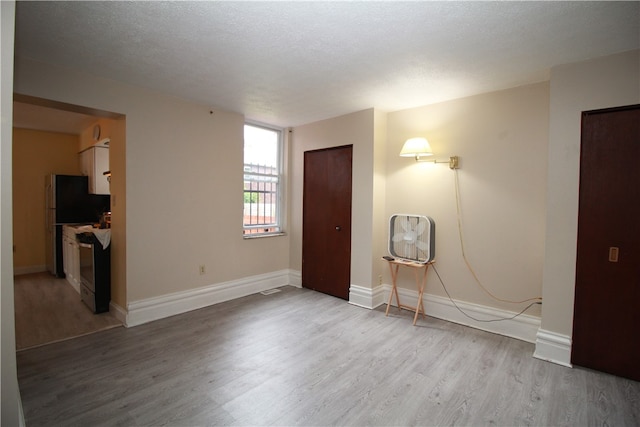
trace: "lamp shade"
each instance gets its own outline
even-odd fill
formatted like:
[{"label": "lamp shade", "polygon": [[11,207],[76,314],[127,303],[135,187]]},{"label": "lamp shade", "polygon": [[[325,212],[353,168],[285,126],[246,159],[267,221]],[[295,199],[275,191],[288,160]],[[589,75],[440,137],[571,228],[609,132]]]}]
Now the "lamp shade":
[{"label": "lamp shade", "polygon": [[428,142],[425,138],[419,137],[407,139],[399,155],[402,157],[413,157],[418,158],[421,156],[429,156],[433,155],[431,148]]}]

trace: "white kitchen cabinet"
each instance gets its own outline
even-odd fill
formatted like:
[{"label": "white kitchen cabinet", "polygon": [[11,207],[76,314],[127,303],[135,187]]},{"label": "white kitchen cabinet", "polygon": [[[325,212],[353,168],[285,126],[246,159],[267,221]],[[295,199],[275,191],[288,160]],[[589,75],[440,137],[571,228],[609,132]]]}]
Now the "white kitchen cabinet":
[{"label": "white kitchen cabinet", "polygon": [[69,262],[70,258],[68,238],[66,234],[66,230],[64,230],[62,238],[62,247],[63,267],[63,271],[67,280],[70,276],[70,267]]},{"label": "white kitchen cabinet", "polygon": [[109,147],[94,146],[80,152],[81,173],[89,177],[89,193],[93,194],[108,195],[110,194],[110,190],[108,178],[104,174],[104,172],[109,171]]},{"label": "white kitchen cabinet", "polygon": [[67,280],[78,293],[80,293],[80,287],[81,283],[80,276],[80,263],[79,244],[76,238],[76,229],[72,226],[63,226],[63,269]]}]

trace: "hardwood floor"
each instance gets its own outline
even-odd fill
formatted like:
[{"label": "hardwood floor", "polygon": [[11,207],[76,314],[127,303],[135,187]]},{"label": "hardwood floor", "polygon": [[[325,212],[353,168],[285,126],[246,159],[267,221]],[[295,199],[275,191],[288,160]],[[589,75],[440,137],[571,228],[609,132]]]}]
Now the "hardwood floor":
[{"label": "hardwood floor", "polygon": [[532,344],[427,317],[413,327],[411,313],[392,310],[389,317],[384,317],[384,306],[371,311],[310,290],[286,287],[271,296],[258,294],[128,329],[118,328],[17,353],[20,389],[27,426],[121,426],[280,425],[568,425],[589,425],[640,426],[640,383],[580,368],[570,369],[532,358]]},{"label": "hardwood floor", "polygon": [[19,350],[67,339],[123,325],[114,316],[109,313],[94,315],[88,307],[82,303],[80,296],[65,279],[60,279],[46,272],[16,276],[14,280],[14,290],[16,333],[16,348]]}]

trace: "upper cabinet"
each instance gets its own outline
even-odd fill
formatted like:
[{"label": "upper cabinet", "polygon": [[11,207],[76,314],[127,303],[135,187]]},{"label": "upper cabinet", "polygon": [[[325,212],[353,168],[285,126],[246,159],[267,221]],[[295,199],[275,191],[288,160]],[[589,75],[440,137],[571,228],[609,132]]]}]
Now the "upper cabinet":
[{"label": "upper cabinet", "polygon": [[82,174],[89,177],[89,193],[93,194],[106,195],[110,195],[110,189],[108,177],[103,174],[109,170],[109,148],[104,146],[94,146],[80,152],[80,161]]}]

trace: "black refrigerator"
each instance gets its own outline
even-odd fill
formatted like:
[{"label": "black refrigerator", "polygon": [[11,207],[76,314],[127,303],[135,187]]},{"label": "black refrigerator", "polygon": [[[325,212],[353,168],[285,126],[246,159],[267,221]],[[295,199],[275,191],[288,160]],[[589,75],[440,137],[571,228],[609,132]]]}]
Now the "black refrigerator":
[{"label": "black refrigerator", "polygon": [[45,221],[46,263],[48,271],[59,277],[64,277],[62,253],[62,225],[67,224],[89,224],[98,222],[101,214],[110,210],[110,196],[88,194],[88,176],[60,175],[53,174],[46,177],[45,188]]}]

